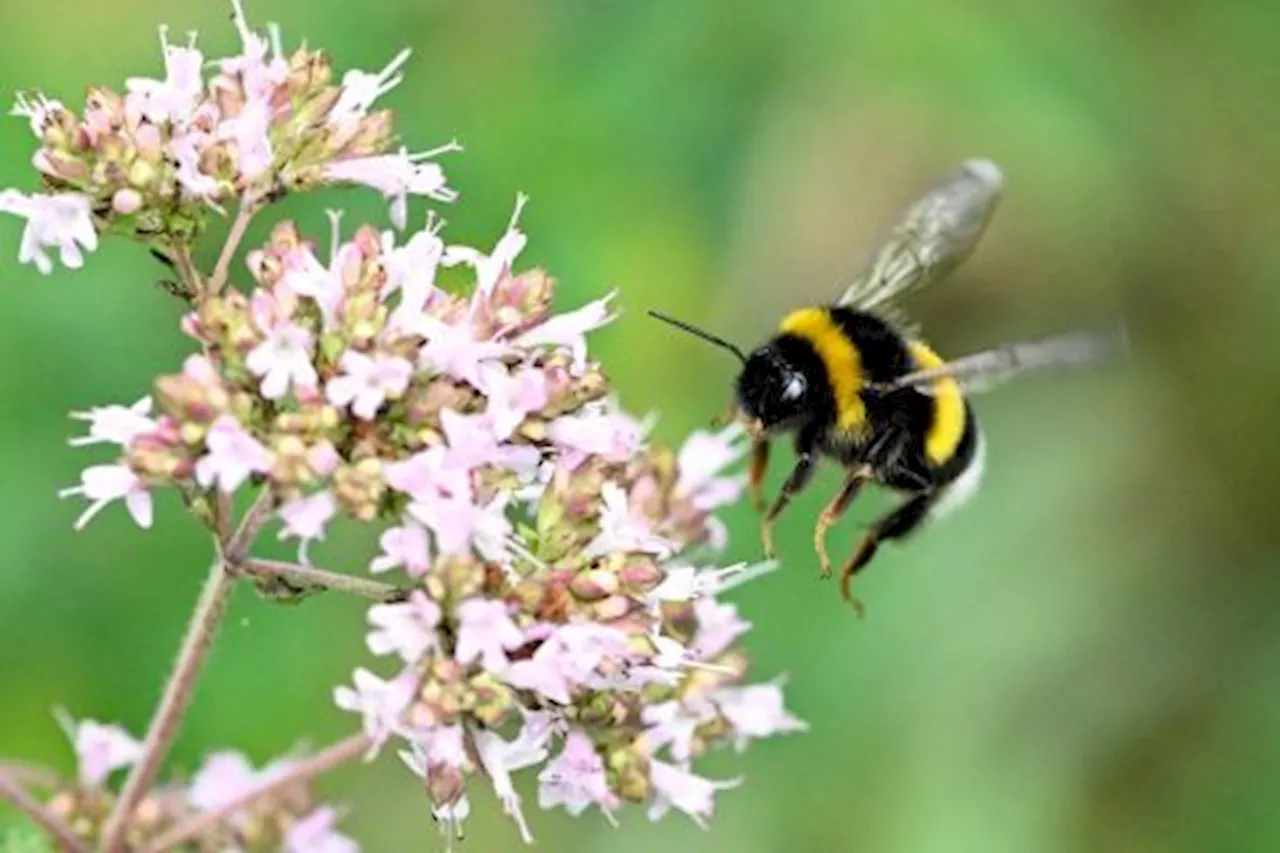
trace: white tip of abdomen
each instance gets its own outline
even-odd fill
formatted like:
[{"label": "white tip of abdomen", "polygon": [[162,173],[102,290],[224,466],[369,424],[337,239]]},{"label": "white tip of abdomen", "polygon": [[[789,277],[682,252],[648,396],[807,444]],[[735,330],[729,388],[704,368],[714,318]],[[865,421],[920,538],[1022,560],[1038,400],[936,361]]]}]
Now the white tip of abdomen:
[{"label": "white tip of abdomen", "polygon": [[942,495],[934,506],[931,514],[936,519],[944,517],[957,509],[971,498],[978,491],[984,471],[986,450],[982,432],[978,431],[973,459],[965,470],[954,481],[943,488]]}]

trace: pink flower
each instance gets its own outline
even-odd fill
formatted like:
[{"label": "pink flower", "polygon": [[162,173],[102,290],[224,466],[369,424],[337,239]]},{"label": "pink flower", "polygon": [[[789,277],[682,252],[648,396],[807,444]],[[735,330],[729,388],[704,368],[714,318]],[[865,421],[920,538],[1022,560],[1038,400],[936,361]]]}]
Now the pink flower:
[{"label": "pink flower", "polygon": [[716,657],[740,636],[750,629],[750,623],[743,620],[738,616],[736,607],[731,604],[718,602],[711,598],[695,599],[694,608],[699,630],[690,646],[691,653],[696,660],[705,660]]},{"label": "pink flower", "polygon": [[460,554],[472,547],[484,558],[500,562],[506,555],[512,526],[505,513],[507,497],[500,493],[488,506],[474,504],[470,496],[417,499],[408,506],[408,514],[431,529],[439,552],[448,555]]},{"label": "pink flower", "polygon": [[251,90],[249,96],[238,115],[223,120],[218,129],[218,138],[235,142],[238,169],[242,179],[251,183],[262,176],[272,166],[274,154],[270,139],[271,109],[267,99],[271,93],[254,94]]},{"label": "pink flower", "polygon": [[511,619],[506,604],[501,601],[476,598],[471,598],[460,603],[454,610],[458,621],[455,659],[464,664],[469,664],[478,660],[483,668],[493,672],[499,672],[505,669],[508,663],[506,652],[518,648],[525,643],[524,635]]},{"label": "pink flower", "polygon": [[371,356],[349,349],[342,357],[340,364],[345,373],[329,380],[326,386],[326,397],[334,406],[344,407],[350,405],[352,412],[364,420],[372,420],[378,409],[386,400],[400,397],[406,391],[414,367],[404,358],[379,354]]},{"label": "pink flower", "polygon": [[323,807],[315,810],[308,815],[293,823],[286,832],[284,843],[285,853],[359,853],[359,845],[350,838],[334,830],[333,825],[338,818],[333,808]]},{"label": "pink flower", "polygon": [[144,397],[130,406],[113,405],[93,408],[85,412],[71,412],[70,418],[90,422],[89,435],[70,439],[68,443],[72,446],[84,446],[101,443],[112,443],[125,447],[138,436],[156,429],[158,423],[149,416],[152,406],[151,397]]},{"label": "pink flower", "polygon": [[447,450],[441,446],[434,446],[404,459],[383,464],[384,477],[389,486],[420,501],[438,498],[471,497],[470,478],[466,469],[447,465]]},{"label": "pink flower", "polygon": [[515,343],[522,347],[546,346],[566,349],[572,354],[575,372],[580,373],[585,364],[586,350],[585,334],[610,322],[614,317],[609,311],[608,303],[616,296],[616,291],[575,311],[553,317],[516,338]]},{"label": "pink flower", "polygon": [[222,190],[218,180],[202,171],[200,167],[202,153],[211,142],[210,136],[190,129],[183,134],[173,139],[169,146],[170,152],[178,165],[175,176],[181,187],[189,197],[202,199],[212,205]]},{"label": "pink flower", "polygon": [[165,122],[180,124],[188,120],[203,92],[204,85],[202,75],[203,54],[195,48],[195,33],[191,33],[189,45],[185,47],[170,45],[167,40],[167,27],[161,26],[160,32],[166,75],[164,81],[137,77],[126,79],[129,107],[151,122],[157,124]]},{"label": "pink flower", "polygon": [[570,730],[565,739],[562,751],[539,774],[539,806],[546,810],[561,804],[569,814],[576,817],[592,804],[598,806],[612,822],[612,812],[620,806],[619,798],[609,789],[602,760],[590,738],[577,728]]},{"label": "pink flower", "polygon": [[689,500],[697,510],[708,512],[734,502],[740,497],[745,481],[743,477],[730,478],[718,476],[723,469],[739,460],[745,452],[745,447],[740,440],[744,434],[740,425],[734,424],[717,433],[696,431],[685,442],[678,455],[676,494]]},{"label": "pink flower", "polygon": [[344,296],[344,289],[341,273],[344,255],[359,251],[348,243],[338,249],[331,269],[322,265],[311,252],[301,248],[286,257],[286,271],[279,285],[282,289],[300,296],[304,296],[314,301],[320,311],[325,330],[333,328],[336,321],[337,312]]},{"label": "pink flower", "polygon": [[55,114],[67,112],[64,105],[55,99],[50,99],[41,93],[37,93],[32,96],[18,91],[15,95],[15,105],[11,108],[9,115],[28,118],[32,133],[38,137],[42,137],[48,124],[53,120]]},{"label": "pink flower", "polygon": [[438,640],[436,629],[441,617],[440,607],[420,590],[413,590],[407,602],[373,605],[368,612],[368,621],[377,628],[367,635],[367,644],[371,652],[377,655],[395,653],[401,656],[407,664],[420,660],[428,650],[436,647]]},{"label": "pink flower", "polygon": [[293,323],[283,323],[270,330],[264,340],[251,350],[246,359],[246,365],[253,374],[262,378],[260,391],[266,399],[277,400],[284,396],[292,383],[310,387],[316,385],[318,378],[312,362],[313,335],[305,329]]},{"label": "pink flower", "polygon": [[694,696],[679,700],[673,700],[645,708],[642,712],[642,719],[650,728],[646,732],[646,737],[652,749],[656,751],[665,745],[670,747],[672,757],[681,762],[688,762],[692,757],[692,745],[696,729],[702,725],[716,719],[716,708],[703,697]]},{"label": "pink flower", "polygon": [[494,435],[501,440],[509,437],[528,415],[539,410],[548,402],[547,378],[543,372],[534,368],[518,368],[510,372],[502,364],[488,363],[480,366],[479,374],[480,384],[479,389],[484,392],[488,401],[485,416],[491,425]]},{"label": "pink flower", "polygon": [[620,462],[628,460],[638,452],[643,438],[643,425],[624,413],[598,411],[593,413],[563,416],[552,421],[547,428],[549,438],[562,447],[587,455],[599,455],[610,461]]},{"label": "pink flower", "polygon": [[463,380],[478,388],[481,384],[481,365],[500,358],[511,351],[509,346],[490,340],[478,339],[474,328],[468,320],[462,320],[455,324],[448,324],[424,313],[418,320],[418,333],[427,339],[420,351],[420,361],[423,366]]},{"label": "pink flower", "polygon": [[737,750],[742,751],[750,738],[762,738],[785,733],[808,730],[807,724],[785,710],[781,688],[775,684],[762,684],[743,687],[724,687],[715,691],[712,698],[733,729]]},{"label": "pink flower", "polygon": [[488,730],[478,729],[472,731],[472,737],[483,770],[489,777],[495,792],[505,811],[515,822],[525,843],[534,843],[521,809],[520,798],[514,788],[510,774],[515,771],[541,762],[546,758],[545,735],[540,741],[526,742],[519,738],[510,743]]},{"label": "pink flower", "polygon": [[490,464],[510,469],[517,472],[527,472],[537,468],[541,458],[540,452],[533,447],[500,443],[492,422],[487,415],[477,416],[462,416],[451,410],[443,410],[440,415],[442,429],[449,446],[449,452],[445,462],[450,466],[470,470]]},{"label": "pink flower", "polygon": [[81,530],[101,509],[114,500],[123,499],[130,514],[138,525],[145,529],[150,527],[153,519],[151,496],[145,485],[130,468],[123,464],[90,466],[81,473],[81,485],[60,490],[59,496],[63,498],[81,494],[93,503],[75,521],[74,529]]},{"label": "pink flower", "polygon": [[362,118],[377,99],[402,83],[403,75],[400,70],[411,55],[411,50],[407,48],[396,55],[380,73],[373,74],[353,69],[344,74],[341,85],[342,89],[338,100],[329,113],[329,121],[338,124],[346,124]]},{"label": "pink flower", "polygon": [[441,298],[444,294],[434,283],[445,244],[433,229],[437,226],[433,223],[415,233],[403,246],[395,247],[392,232],[386,232],[383,237],[383,265],[387,274],[386,294],[390,295],[399,290],[400,300],[388,319],[387,332],[398,335],[417,334],[421,327],[424,313],[433,301]]},{"label": "pink flower", "polygon": [[401,565],[410,576],[418,577],[424,574],[430,566],[429,545],[427,531],[411,519],[406,519],[402,525],[390,528],[383,533],[379,541],[384,553],[372,561],[369,568],[372,573],[383,573]]},{"label": "pink flower", "polygon": [[666,576],[658,587],[649,594],[650,599],[656,601],[685,601],[719,594],[775,570],[779,566],[774,560],[754,564],[740,563],[721,568],[699,570],[691,566],[675,566],[669,565],[665,567]]},{"label": "pink flower", "polygon": [[399,755],[412,772],[421,777],[426,778],[432,768],[442,766],[459,769],[468,763],[463,727],[458,724],[446,726],[434,726],[427,730],[414,733],[409,740],[410,752],[401,751]]},{"label": "pink flower", "polygon": [[598,682],[602,688],[608,686],[596,677],[595,670],[605,659],[626,664],[631,656],[626,636],[616,629],[588,622],[559,625],[545,639],[530,658],[514,662],[503,673],[502,678],[512,686],[537,691],[558,704],[570,704],[572,690],[579,685],[590,686]]},{"label": "pink flower", "polygon": [[60,724],[72,742],[77,757],[79,778],[86,787],[98,788],[114,770],[134,765],[142,757],[142,745],[119,726],[102,724],[87,718],[76,723],[64,710],[56,713]]},{"label": "pink flower", "polygon": [[343,461],[332,443],[326,440],[322,440],[308,449],[307,454],[307,464],[315,473],[323,477],[329,477]]},{"label": "pink flower", "polygon": [[650,763],[650,780],[654,790],[655,799],[649,810],[649,819],[657,820],[673,807],[686,813],[695,823],[704,828],[714,809],[714,794],[718,791],[736,787],[741,784],[741,779],[722,781],[708,780],[690,773],[687,769],[653,759]]},{"label": "pink flower", "polygon": [[337,503],[330,491],[325,490],[315,494],[296,499],[284,505],[279,511],[284,527],[279,534],[279,538],[296,538],[300,540],[299,551],[299,562],[310,565],[307,550],[310,542],[323,539],[325,526],[337,512]]},{"label": "pink flower", "polygon": [[209,755],[205,760],[196,774],[187,792],[188,802],[200,811],[212,811],[231,803],[254,787],[259,781],[259,775],[243,755],[234,751],[225,751]]},{"label": "pink flower", "polygon": [[195,468],[196,481],[206,488],[217,484],[224,493],[233,493],[254,473],[265,473],[270,469],[271,459],[265,447],[241,427],[233,415],[222,415],[211,425],[205,439],[207,454],[197,461]]},{"label": "pink flower", "polygon": [[601,487],[602,506],[599,521],[600,531],[584,551],[584,556],[591,557],[620,552],[637,552],[666,556],[674,550],[673,544],[652,532],[649,521],[643,516],[631,511],[627,494],[616,483],[608,482]]},{"label": "pink flower", "polygon": [[440,154],[461,149],[455,142],[432,150],[410,155],[403,147],[398,154],[383,154],[335,161],[324,166],[324,175],[327,180],[336,183],[354,183],[367,186],[383,194],[390,203],[391,220],[398,230],[405,227],[407,216],[407,196],[412,195],[425,196],[439,201],[450,202],[457,198],[457,193],[447,187],[443,170],[438,164],[426,161]]},{"label": "pink flower", "polygon": [[389,681],[381,679],[361,667],[353,672],[354,689],[344,686],[336,687],[333,694],[335,704],[342,710],[358,712],[362,715],[364,732],[372,738],[371,755],[375,754],[390,736],[401,729],[401,717],[416,692],[418,677],[410,668]]},{"label": "pink flower", "polygon": [[502,276],[511,270],[513,262],[527,244],[527,237],[516,226],[523,208],[529,199],[526,195],[521,194],[517,196],[515,208],[506,231],[488,256],[473,248],[461,246],[450,246],[444,257],[444,263],[449,266],[467,262],[476,271],[476,283],[473,300],[478,301],[488,297]]},{"label": "pink flower", "polygon": [[290,771],[296,762],[289,758],[278,759],[260,770],[256,770],[241,753],[229,750],[210,755],[205,760],[196,774],[187,792],[187,801],[197,809],[203,811],[217,810],[233,802],[250,791]]},{"label": "pink flower", "polygon": [[0,212],[8,212],[25,218],[27,222],[19,247],[19,263],[33,263],[45,275],[51,273],[53,264],[44,250],[49,247],[58,248],[61,263],[68,268],[78,269],[84,264],[81,249],[92,251],[96,249],[98,240],[91,213],[90,199],[84,194],[71,192],[48,195],[25,195],[14,190],[0,191]]}]

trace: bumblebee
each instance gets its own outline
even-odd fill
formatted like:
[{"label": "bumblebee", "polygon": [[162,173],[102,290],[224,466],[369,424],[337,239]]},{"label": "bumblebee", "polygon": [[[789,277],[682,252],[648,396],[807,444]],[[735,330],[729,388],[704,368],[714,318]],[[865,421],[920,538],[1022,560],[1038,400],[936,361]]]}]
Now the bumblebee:
[{"label": "bumblebee", "polygon": [[[896,307],[898,298],[945,277],[972,253],[999,202],[1003,181],[999,167],[986,159],[967,160],[912,203],[868,264],[833,304],[799,309],[784,317],[775,336],[747,354],[729,341],[667,315],[650,310],[650,315],[733,353],[742,364],[729,412],[750,436],[749,489],[754,504],[763,511],[762,538],[766,556],[774,557],[772,527],[788,504],[810,481],[820,458],[832,458],[845,469],[844,483],[819,516],[813,536],[822,578],[831,576],[826,536],[868,482],[884,486],[904,496],[898,507],[872,523],[841,573],[841,595],[861,613],[863,605],[851,595],[851,578],[871,561],[882,542],[904,539],[928,520],[952,511],[976,491],[984,469],[984,441],[967,395],[1029,371],[1084,366],[1108,360],[1125,343],[1123,329],[1101,333],[1078,331],[1037,340],[1016,342],[947,362],[921,339],[918,328]],[[796,463],[766,512],[762,488],[772,439],[794,436]]]}]

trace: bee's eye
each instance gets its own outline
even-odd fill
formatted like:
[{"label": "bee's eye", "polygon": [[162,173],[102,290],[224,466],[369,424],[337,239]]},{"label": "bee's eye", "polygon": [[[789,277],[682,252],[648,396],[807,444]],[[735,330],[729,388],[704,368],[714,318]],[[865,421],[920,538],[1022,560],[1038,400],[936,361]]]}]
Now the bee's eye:
[{"label": "bee's eye", "polygon": [[788,378],[782,390],[782,399],[789,401],[793,401],[799,399],[804,393],[806,389],[806,380],[802,374],[795,373]]}]

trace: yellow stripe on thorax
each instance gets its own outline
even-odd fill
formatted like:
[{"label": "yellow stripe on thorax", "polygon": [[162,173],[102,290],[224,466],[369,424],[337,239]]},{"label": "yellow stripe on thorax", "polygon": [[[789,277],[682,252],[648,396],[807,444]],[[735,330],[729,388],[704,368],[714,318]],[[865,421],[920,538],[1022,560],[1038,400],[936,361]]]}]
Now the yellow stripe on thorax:
[{"label": "yellow stripe on thorax", "polygon": [[[934,418],[925,438],[926,455],[933,464],[940,465],[950,460],[961,442],[966,423],[965,402],[959,385],[953,378],[942,378],[933,382],[931,397],[934,409]],[[942,366],[945,362],[935,352],[922,342],[913,341],[909,343],[910,352],[919,369],[929,370]]]},{"label": "yellow stripe on thorax", "polygon": [[864,382],[860,356],[856,348],[825,308],[808,308],[795,311],[782,320],[781,331],[805,340],[812,346],[824,364],[836,404],[836,422],[840,428],[848,430],[860,428],[864,424],[866,416],[865,407],[859,394]]}]

